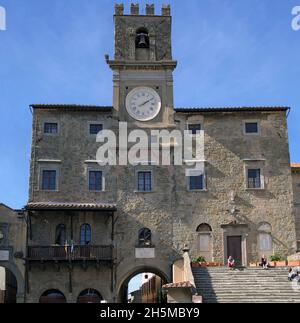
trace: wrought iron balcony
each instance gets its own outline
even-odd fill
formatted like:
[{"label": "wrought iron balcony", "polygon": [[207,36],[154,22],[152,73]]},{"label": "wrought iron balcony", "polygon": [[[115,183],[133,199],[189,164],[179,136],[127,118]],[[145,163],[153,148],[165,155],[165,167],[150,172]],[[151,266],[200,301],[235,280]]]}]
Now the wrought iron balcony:
[{"label": "wrought iron balcony", "polygon": [[66,261],[97,261],[101,262],[106,261],[113,261],[113,246],[96,246],[92,245],[84,246],[75,246],[34,246],[28,247],[27,259],[30,261],[42,261],[40,262],[49,261],[55,261],[59,262]]}]

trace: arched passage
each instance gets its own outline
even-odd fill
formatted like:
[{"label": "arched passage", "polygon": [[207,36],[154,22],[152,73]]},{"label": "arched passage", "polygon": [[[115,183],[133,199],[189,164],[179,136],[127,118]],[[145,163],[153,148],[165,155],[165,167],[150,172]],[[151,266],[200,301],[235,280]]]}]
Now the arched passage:
[{"label": "arched passage", "polygon": [[39,303],[50,303],[54,304],[59,303],[66,303],[66,299],[64,295],[61,291],[57,290],[47,290],[42,294],[40,298]]},{"label": "arched passage", "polygon": [[97,304],[102,302],[103,298],[99,292],[97,290],[93,289],[86,289],[79,294],[77,301],[77,303],[93,303]]},{"label": "arched passage", "polygon": [[[140,277],[146,280],[144,284],[140,286],[140,293],[146,295],[146,293],[150,294],[154,294],[155,289],[157,294],[157,301],[152,303],[165,302],[165,298],[162,294],[162,290],[161,289],[162,285],[166,284],[170,282],[168,277],[165,273],[160,270],[156,268],[150,267],[139,267],[129,272],[123,281],[120,285],[118,292],[118,302],[123,303],[128,303],[128,289],[130,281],[135,277],[142,274],[150,276],[148,277]],[[142,301],[142,295],[140,295],[141,299]]]},{"label": "arched passage", "polygon": [[4,267],[0,266],[0,303],[17,303],[17,298],[18,286],[17,279],[13,272],[10,270]]}]

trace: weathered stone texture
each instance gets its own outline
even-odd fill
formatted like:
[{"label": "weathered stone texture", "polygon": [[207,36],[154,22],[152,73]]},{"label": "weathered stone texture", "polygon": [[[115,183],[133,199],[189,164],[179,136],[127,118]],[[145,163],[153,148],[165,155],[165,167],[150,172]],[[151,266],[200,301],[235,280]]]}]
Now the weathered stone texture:
[{"label": "weathered stone texture", "polygon": [[292,172],[293,185],[294,197],[294,209],[296,221],[296,235],[298,243],[298,248],[299,248],[300,248],[300,169],[293,169]]},{"label": "weathered stone texture", "polygon": [[15,277],[17,281],[17,302],[24,302],[24,295],[25,273],[24,260],[22,259],[26,254],[26,223],[23,214],[18,215],[18,213],[3,204],[0,204],[0,229],[4,234],[4,238],[0,242],[0,251],[9,251],[9,260],[5,261],[0,261],[0,266],[5,268],[11,272]]}]

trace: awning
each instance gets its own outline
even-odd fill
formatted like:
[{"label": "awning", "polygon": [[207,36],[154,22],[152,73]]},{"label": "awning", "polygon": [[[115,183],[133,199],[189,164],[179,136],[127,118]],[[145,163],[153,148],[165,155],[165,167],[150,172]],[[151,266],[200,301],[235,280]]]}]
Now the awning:
[{"label": "awning", "polygon": [[68,202],[64,203],[58,202],[31,202],[33,203],[28,203],[25,207],[26,210],[31,211],[57,211],[61,210],[78,211],[117,211],[117,205],[112,203],[74,203]]}]

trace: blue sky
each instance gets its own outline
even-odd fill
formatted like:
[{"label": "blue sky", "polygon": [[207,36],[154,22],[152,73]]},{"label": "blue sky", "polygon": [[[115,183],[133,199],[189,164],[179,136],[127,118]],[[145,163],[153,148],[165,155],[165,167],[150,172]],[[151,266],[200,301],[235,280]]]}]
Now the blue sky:
[{"label": "blue sky", "polygon": [[[31,114],[28,107],[31,103],[68,103],[112,105],[112,75],[104,60],[105,53],[113,55],[113,0],[0,0],[0,5],[7,10],[7,31],[0,31],[0,149],[1,155],[0,166],[0,201],[16,208],[22,208],[28,199],[28,182],[31,136]],[[240,106],[281,105],[293,107],[289,120],[289,131],[292,161],[300,161],[299,123],[300,117],[300,91],[299,87],[300,67],[300,29],[297,33],[291,27],[292,16],[291,12],[293,7],[300,4],[300,0],[175,0],[171,1],[173,20],[173,56],[179,63],[175,75],[175,103],[176,107],[193,106]],[[158,11],[162,1],[149,1],[155,3]],[[124,1],[127,12],[131,1]],[[143,8],[147,1],[138,1]]]}]

